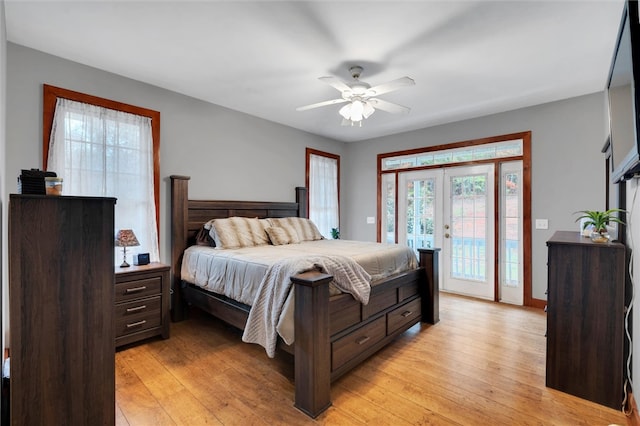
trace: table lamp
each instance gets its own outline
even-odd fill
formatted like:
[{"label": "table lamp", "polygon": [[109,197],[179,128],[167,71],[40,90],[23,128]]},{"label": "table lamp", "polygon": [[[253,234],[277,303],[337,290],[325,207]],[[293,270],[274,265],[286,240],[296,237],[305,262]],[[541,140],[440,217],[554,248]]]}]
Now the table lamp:
[{"label": "table lamp", "polygon": [[122,229],[117,232],[115,240],[115,246],[119,247],[123,247],[123,262],[119,267],[130,267],[126,260],[126,247],[138,246],[140,245],[134,233],[131,229]]}]

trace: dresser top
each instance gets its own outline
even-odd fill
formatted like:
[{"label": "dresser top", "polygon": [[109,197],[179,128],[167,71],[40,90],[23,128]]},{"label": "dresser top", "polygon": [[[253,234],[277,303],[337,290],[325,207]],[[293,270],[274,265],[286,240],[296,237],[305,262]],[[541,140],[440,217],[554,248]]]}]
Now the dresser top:
[{"label": "dresser top", "polygon": [[10,199],[34,199],[57,200],[106,200],[111,201],[115,203],[118,200],[114,197],[109,197],[87,196],[67,196],[63,195],[57,196],[52,195],[36,194],[20,194],[10,193]]},{"label": "dresser top", "polygon": [[146,265],[132,265],[128,267],[121,268],[116,265],[115,270],[116,275],[128,273],[141,273],[153,271],[164,270],[169,270],[171,266],[157,262],[153,262]]},{"label": "dresser top", "polygon": [[581,233],[573,231],[556,231],[552,237],[547,241],[547,245],[557,244],[578,245],[590,246],[602,248],[610,248],[625,249],[624,245],[618,242],[598,243],[594,242],[588,237],[582,236]]}]

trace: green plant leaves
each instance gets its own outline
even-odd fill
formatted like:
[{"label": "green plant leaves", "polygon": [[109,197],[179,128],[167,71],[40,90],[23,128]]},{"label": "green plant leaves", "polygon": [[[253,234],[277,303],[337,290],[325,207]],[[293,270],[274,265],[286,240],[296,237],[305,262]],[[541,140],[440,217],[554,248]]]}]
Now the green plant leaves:
[{"label": "green plant leaves", "polygon": [[583,219],[588,219],[583,224],[583,230],[589,226],[593,226],[595,231],[598,232],[606,230],[606,226],[611,222],[619,223],[624,225],[625,223],[619,217],[614,215],[616,213],[626,213],[626,211],[621,209],[610,209],[606,211],[596,211],[586,210],[575,212],[583,214],[576,219],[577,222]]}]

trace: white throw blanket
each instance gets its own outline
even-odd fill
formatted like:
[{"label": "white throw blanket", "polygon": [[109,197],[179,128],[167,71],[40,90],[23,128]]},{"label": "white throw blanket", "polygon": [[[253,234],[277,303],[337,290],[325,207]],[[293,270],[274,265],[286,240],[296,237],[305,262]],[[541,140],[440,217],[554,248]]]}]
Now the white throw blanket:
[{"label": "white throw blanket", "polygon": [[[315,255],[290,258],[278,262],[270,266],[260,285],[245,327],[242,340],[249,343],[257,343],[264,347],[269,357],[274,357],[277,340],[279,325],[283,316],[287,316],[283,309],[286,299],[291,299],[293,291],[290,278],[294,275],[314,269],[318,269],[322,272],[333,276],[333,284],[344,292],[352,294],[354,298],[364,304],[369,302],[371,276],[364,269],[353,260],[347,257],[334,255]],[[284,341],[288,344],[293,343],[293,335],[282,335]],[[287,306],[293,307],[293,303],[288,300]]]}]

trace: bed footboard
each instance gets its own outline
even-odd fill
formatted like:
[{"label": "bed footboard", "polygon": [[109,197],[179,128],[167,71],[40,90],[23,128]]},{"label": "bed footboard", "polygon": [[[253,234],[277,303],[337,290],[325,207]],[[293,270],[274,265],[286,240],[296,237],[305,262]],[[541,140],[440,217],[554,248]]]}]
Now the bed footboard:
[{"label": "bed footboard", "polygon": [[332,276],[313,271],[291,277],[295,287],[295,340],[294,344],[295,366],[295,406],[306,414],[314,418],[331,406],[330,390],[331,382],[347,372],[392,341],[399,335],[420,321],[434,324],[439,321],[438,262],[439,249],[420,249],[421,268],[394,276],[373,287],[369,305],[361,305],[347,293],[330,299],[329,286]]}]

